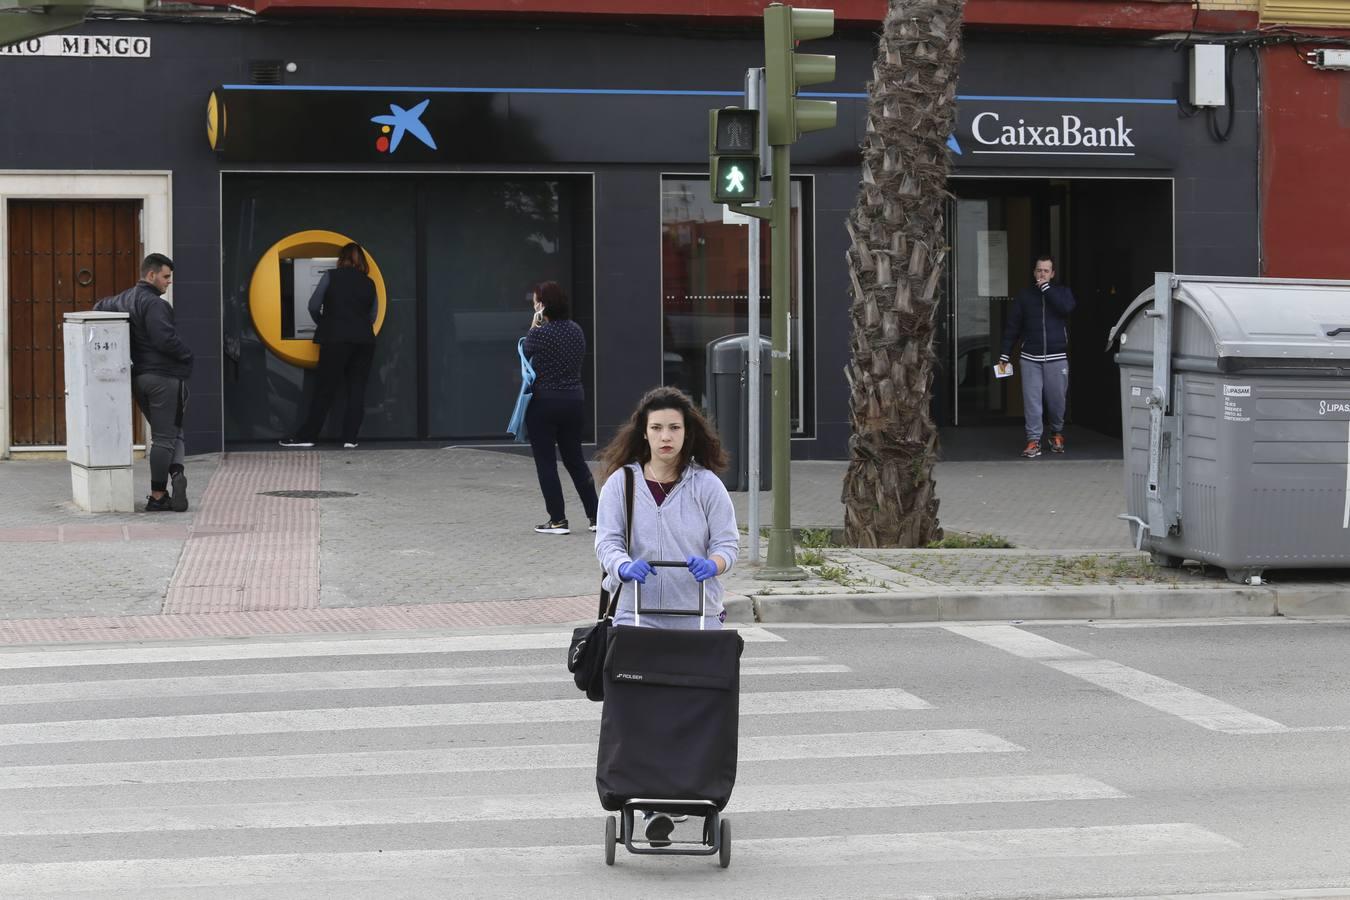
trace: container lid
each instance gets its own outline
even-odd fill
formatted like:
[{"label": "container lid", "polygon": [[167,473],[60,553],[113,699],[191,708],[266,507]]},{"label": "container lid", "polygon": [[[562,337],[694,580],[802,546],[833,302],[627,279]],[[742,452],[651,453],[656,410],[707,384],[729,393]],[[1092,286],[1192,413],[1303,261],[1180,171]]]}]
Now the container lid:
[{"label": "container lid", "polygon": [[122,312],[83,311],[79,312],[66,312],[63,317],[66,322],[85,322],[129,320],[129,314]]},{"label": "container lid", "polygon": [[[1266,363],[1350,360],[1350,281],[1176,276],[1173,300],[1191,309],[1214,337],[1216,357]],[[1154,290],[1151,286],[1136,298],[1109,334],[1112,345],[1136,314],[1153,304]]]}]

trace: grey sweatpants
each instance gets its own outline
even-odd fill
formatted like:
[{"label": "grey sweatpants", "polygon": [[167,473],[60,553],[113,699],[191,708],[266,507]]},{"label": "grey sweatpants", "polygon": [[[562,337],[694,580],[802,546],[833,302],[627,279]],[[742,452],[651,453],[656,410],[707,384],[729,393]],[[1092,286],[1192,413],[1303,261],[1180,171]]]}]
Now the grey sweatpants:
[{"label": "grey sweatpants", "polygon": [[170,466],[183,466],[185,455],[185,447],[182,434],[183,415],[188,398],[187,382],[175,377],[154,373],[135,375],[132,382],[133,392],[142,414],[148,419],[151,431],[151,446],[149,454],[152,491],[167,491]]},{"label": "grey sweatpants", "polygon": [[1021,362],[1022,386],[1025,416],[1025,428],[1028,441],[1039,441],[1043,434],[1044,423],[1047,418],[1051,433],[1063,432],[1068,380],[1068,360],[1045,362],[1030,361],[1023,358]]}]

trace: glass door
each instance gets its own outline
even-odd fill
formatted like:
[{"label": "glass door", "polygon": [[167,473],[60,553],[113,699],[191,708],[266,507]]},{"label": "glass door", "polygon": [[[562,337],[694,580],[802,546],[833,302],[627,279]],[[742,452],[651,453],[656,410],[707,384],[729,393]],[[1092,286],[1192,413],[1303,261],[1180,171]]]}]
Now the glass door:
[{"label": "glass door", "polygon": [[949,420],[956,425],[992,424],[1019,418],[1023,415],[1019,366],[1010,378],[996,378],[993,367],[1000,354],[1003,334],[1013,295],[1030,283],[1035,256],[1048,253],[1058,258],[1063,208],[1062,191],[1046,180],[954,180],[956,197],[951,208],[954,254],[949,276],[947,332],[950,351],[949,388],[953,401]]}]

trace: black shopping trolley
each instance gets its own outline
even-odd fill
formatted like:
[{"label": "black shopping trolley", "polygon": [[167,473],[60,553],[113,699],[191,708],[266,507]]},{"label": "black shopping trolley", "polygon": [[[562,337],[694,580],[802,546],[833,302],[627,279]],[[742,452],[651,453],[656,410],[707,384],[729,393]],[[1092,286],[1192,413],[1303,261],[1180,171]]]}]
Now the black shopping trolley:
[{"label": "black shopping trolley", "polygon": [[[602,808],[621,815],[606,817],[605,863],[613,865],[618,840],[633,854],[718,855],[722,868],[730,864],[730,827],[721,815],[734,787],[738,750],[739,659],[744,641],[735,630],[703,630],[706,587],[700,582],[698,610],[644,609],[640,586],[635,583],[635,625],[611,628],[604,669],[605,685],[596,780]],[[662,847],[634,843],[635,814],[638,810],[703,818],[702,840],[676,840]],[[643,615],[699,615],[698,631],[639,627]],[[684,562],[655,561],[652,567],[687,568]]]}]

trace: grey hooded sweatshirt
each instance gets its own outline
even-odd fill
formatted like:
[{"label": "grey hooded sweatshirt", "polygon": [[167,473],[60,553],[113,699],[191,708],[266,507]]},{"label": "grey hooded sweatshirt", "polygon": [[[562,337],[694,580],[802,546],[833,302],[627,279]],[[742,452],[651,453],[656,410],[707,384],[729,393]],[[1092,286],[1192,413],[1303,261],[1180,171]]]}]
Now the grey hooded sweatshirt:
[{"label": "grey hooded sweatshirt", "polygon": [[[646,484],[639,463],[627,465],[634,473],[632,548],[625,547],[625,480],[621,469],[611,474],[600,491],[595,548],[597,557],[606,574],[605,587],[612,592],[620,585],[619,566],[636,559],[684,562],[691,555],[710,558],[715,554],[726,560],[728,571],[738,558],[739,538],[733,505],[725,486],[715,474],[692,461],[659,507]],[[698,586],[688,569],[658,568],[642,588],[643,608],[698,609]],[[724,590],[718,577],[706,580],[705,628],[719,628]],[[664,628],[698,629],[697,616],[644,615],[641,625]],[[614,623],[634,625],[635,585],[623,582]]]}]

